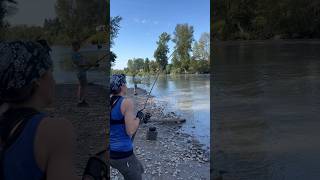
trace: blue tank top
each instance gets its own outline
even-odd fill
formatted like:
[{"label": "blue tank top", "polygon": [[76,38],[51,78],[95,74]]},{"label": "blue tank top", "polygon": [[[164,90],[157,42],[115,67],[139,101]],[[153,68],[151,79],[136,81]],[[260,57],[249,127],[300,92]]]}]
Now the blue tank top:
[{"label": "blue tank top", "polygon": [[[110,126],[110,150],[112,151],[121,152],[125,152],[132,151],[133,149],[133,147],[131,138],[127,135],[126,131],[125,124],[113,124],[111,125]],[[121,111],[121,105],[124,99],[124,97],[120,97],[120,98],[116,103],[111,112],[111,119],[119,121],[123,120],[124,117]]]},{"label": "blue tank top", "polygon": [[34,153],[34,143],[35,137],[37,130],[38,125],[45,116],[44,114],[37,114],[31,119],[27,123],[19,136],[16,140],[4,153],[3,165],[3,169],[5,180],[16,180],[20,179],[29,180],[39,180],[44,179],[45,173],[38,167]]}]

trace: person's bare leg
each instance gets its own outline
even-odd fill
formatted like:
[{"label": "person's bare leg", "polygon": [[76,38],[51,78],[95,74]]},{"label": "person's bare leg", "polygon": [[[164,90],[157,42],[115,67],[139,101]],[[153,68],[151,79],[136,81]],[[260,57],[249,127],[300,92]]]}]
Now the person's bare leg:
[{"label": "person's bare leg", "polygon": [[81,102],[85,99],[83,98],[84,94],[83,96],[84,92],[83,93],[84,89],[83,85],[81,85],[80,88],[80,102]]},{"label": "person's bare leg", "polygon": [[81,96],[82,98],[81,91],[81,84],[79,84],[78,87],[78,99],[80,103],[82,101]]},{"label": "person's bare leg", "polygon": [[134,95],[137,95],[137,85],[135,83],[134,88]]},{"label": "person's bare leg", "polygon": [[87,91],[88,85],[86,84],[84,84],[82,88],[82,97],[81,95],[82,99],[81,97],[82,101],[85,101],[87,95]]},{"label": "person's bare leg", "polygon": [[82,79],[80,83],[80,92],[79,90],[80,94],[79,92],[80,96],[79,95],[80,103],[79,101],[78,106],[85,107],[89,106],[88,105],[86,101],[87,92],[88,86],[87,80],[86,79]]}]

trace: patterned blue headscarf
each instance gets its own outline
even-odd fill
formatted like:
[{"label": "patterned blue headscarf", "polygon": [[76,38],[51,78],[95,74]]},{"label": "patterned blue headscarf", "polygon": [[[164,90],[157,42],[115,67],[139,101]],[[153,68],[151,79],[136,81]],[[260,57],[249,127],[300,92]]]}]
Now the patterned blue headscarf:
[{"label": "patterned blue headscarf", "polygon": [[0,45],[0,100],[7,100],[6,94],[12,90],[20,89],[25,87],[31,84],[36,80],[37,80],[49,70],[53,65],[50,55],[51,50],[45,41],[39,41],[35,42],[29,41],[15,41],[11,42],[1,42]]},{"label": "patterned blue headscarf", "polygon": [[119,90],[121,86],[121,85],[126,84],[126,76],[123,74],[115,74],[111,76],[110,83],[110,89],[111,93],[115,93],[115,92],[119,91]]}]

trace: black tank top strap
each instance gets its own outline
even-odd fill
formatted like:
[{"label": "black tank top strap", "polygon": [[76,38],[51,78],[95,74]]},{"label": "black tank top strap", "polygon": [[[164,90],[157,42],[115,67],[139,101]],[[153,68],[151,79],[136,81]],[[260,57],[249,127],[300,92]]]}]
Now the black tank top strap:
[{"label": "black tank top strap", "polygon": [[120,120],[116,120],[112,119],[110,120],[110,124],[113,125],[125,124],[125,119],[124,118]]},{"label": "black tank top strap", "polygon": [[[111,110],[112,112],[112,110],[116,105],[122,97],[123,96],[112,96],[111,99],[111,103],[110,101],[111,105]],[[125,125],[125,119],[123,118],[120,120],[115,120],[111,118],[111,112],[110,113],[110,125],[118,125],[122,124]]]},{"label": "black tank top strap", "polygon": [[[15,109],[10,109],[3,114],[0,121],[0,126],[1,128],[0,133],[1,139],[5,142],[5,146],[8,147],[14,142],[23,130],[28,121],[35,115],[41,113],[36,110],[31,108],[19,108]],[[10,131],[15,128],[16,128],[14,132],[13,133]],[[19,125],[18,126],[18,127],[15,126]]]},{"label": "black tank top strap", "polygon": [[111,111],[118,102],[118,100],[122,98],[122,96],[112,96],[110,100],[111,109]]}]

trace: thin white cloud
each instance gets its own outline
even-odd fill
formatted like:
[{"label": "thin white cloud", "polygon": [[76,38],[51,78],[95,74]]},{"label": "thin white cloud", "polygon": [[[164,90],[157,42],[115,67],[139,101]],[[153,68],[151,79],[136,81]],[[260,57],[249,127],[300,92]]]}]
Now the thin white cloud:
[{"label": "thin white cloud", "polygon": [[144,19],[142,20],[141,21],[142,25],[143,24],[147,23],[147,21],[148,20]]},{"label": "thin white cloud", "polygon": [[137,23],[139,23],[140,22],[138,18],[134,18],[134,22]]},{"label": "thin white cloud", "polygon": [[143,19],[135,18],[132,20],[136,23],[143,24],[151,24],[158,25],[159,23],[159,21],[155,21],[154,19],[154,21],[146,19]]}]

